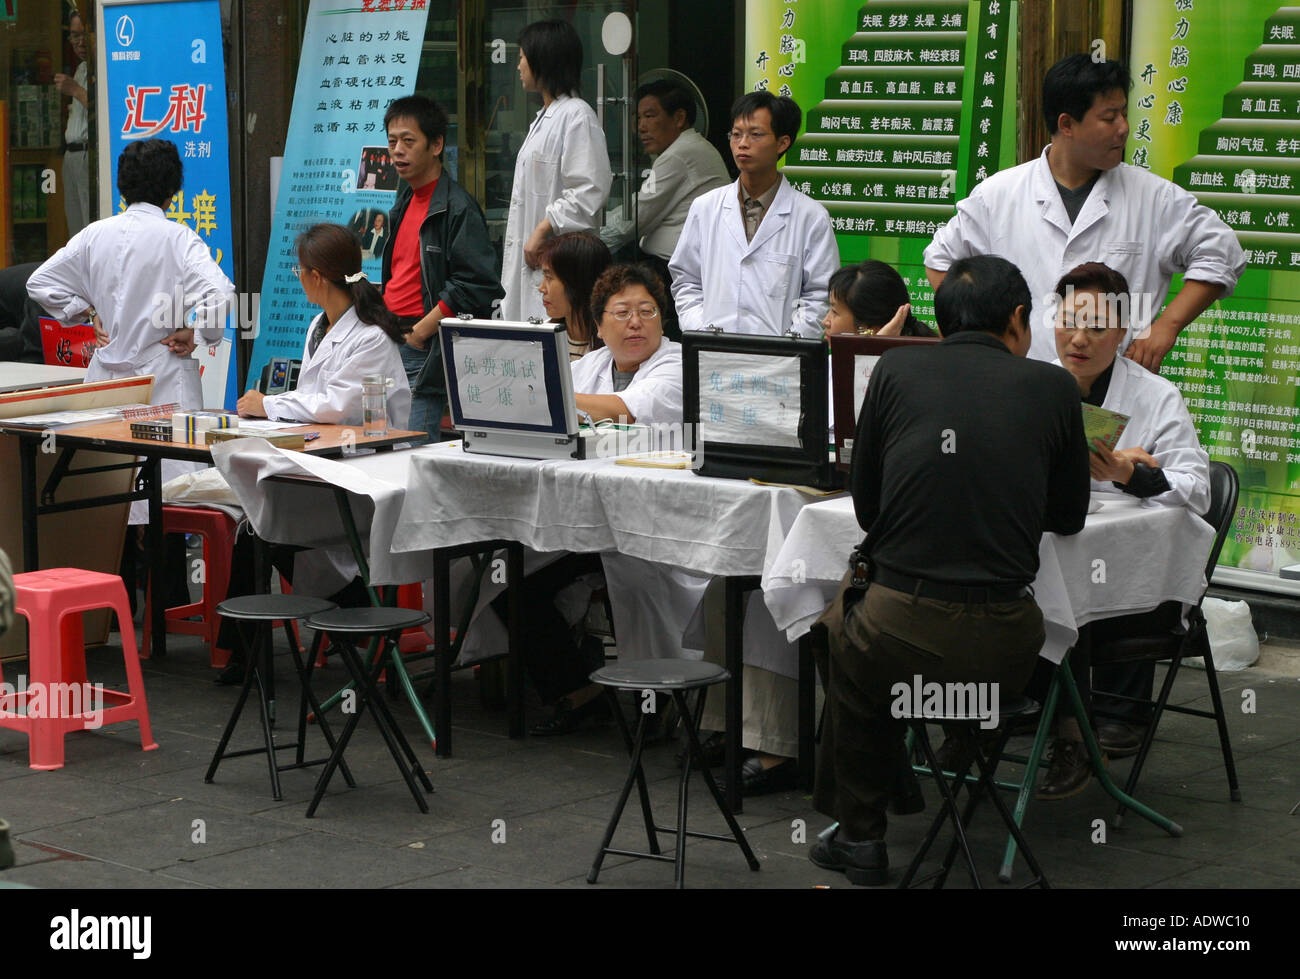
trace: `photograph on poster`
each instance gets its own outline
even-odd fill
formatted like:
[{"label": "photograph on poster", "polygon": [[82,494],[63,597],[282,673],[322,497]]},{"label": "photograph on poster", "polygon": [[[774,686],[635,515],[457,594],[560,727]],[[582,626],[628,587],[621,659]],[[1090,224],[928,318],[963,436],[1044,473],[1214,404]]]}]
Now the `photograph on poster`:
[{"label": "photograph on poster", "polygon": [[389,155],[387,148],[383,146],[368,146],[362,148],[357,163],[357,172],[358,176],[357,189],[392,191],[398,188],[398,175]]}]

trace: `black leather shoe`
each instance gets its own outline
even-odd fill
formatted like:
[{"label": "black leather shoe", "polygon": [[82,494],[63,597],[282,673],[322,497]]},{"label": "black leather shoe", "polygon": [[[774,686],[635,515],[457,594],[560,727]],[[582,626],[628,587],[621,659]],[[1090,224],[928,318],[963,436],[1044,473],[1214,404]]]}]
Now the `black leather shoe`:
[{"label": "black leather shoe", "polygon": [[[702,740],[701,745],[706,765],[712,769],[725,763],[726,732],[713,732],[706,738]],[[676,764],[679,769],[684,768],[689,752],[689,739],[678,751],[675,756]]]},{"label": "black leather shoe", "polygon": [[885,841],[866,841],[846,844],[833,836],[829,839],[818,839],[809,851],[809,860],[821,868],[844,873],[852,884],[859,886],[878,886],[886,883],[888,878],[888,862]]},{"label": "black leather shoe", "polygon": [[215,684],[232,686],[237,685],[242,685],[245,679],[245,670],[243,664],[232,660],[229,665],[220,672],[214,680]]},{"label": "black leather shoe", "polygon": [[1086,788],[1091,776],[1091,768],[1086,748],[1082,742],[1058,738],[1051,745],[1048,772],[1035,797],[1041,800],[1061,800],[1078,794]]},{"label": "black leather shoe", "polygon": [[1145,731],[1143,727],[1119,721],[1110,721],[1098,725],[1096,732],[1099,745],[1112,758],[1124,757],[1136,754],[1140,747]]},{"label": "black leather shoe", "polygon": [[607,698],[602,694],[592,698],[577,708],[571,708],[566,697],[559,701],[551,718],[536,725],[530,730],[530,734],[537,736],[551,736],[569,734],[587,727],[603,726],[611,721]]},{"label": "black leather shoe", "polygon": [[[787,759],[769,768],[763,768],[761,761],[757,756],[752,756],[742,763],[740,772],[742,797],[749,797],[791,790],[797,787],[798,777],[798,767],[795,759]],[[722,783],[722,791],[726,791],[726,778]]]}]

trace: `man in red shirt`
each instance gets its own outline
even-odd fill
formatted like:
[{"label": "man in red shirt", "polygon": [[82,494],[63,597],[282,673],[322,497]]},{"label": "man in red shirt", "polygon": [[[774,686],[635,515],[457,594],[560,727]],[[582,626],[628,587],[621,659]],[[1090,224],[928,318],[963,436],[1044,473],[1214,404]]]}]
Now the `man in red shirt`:
[{"label": "man in red shirt", "polygon": [[390,158],[403,182],[387,225],[393,231],[384,242],[382,261],[384,302],[403,324],[413,327],[401,352],[413,396],[409,429],[426,431],[436,442],[446,401],[446,385],[437,333],[443,318],[466,313],[482,318],[490,317],[494,301],[502,297],[498,262],[481,209],[471,196],[443,171],[442,158],[448,116],[435,101],[415,94],[391,102],[384,119]]}]

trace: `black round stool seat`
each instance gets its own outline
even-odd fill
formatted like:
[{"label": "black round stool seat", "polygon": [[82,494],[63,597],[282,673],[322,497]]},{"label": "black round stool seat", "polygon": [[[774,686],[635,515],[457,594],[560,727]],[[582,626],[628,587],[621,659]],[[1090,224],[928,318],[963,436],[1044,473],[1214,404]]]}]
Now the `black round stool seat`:
[{"label": "black round stool seat", "polygon": [[241,620],[263,621],[304,619],[336,608],[336,604],[325,599],[310,596],[291,594],[253,594],[226,599],[217,606],[217,612],[226,617]]},{"label": "black round stool seat", "polygon": [[369,606],[353,608],[337,608],[312,615],[306,624],[309,628],[334,633],[369,635],[389,632],[423,625],[431,620],[424,611],[382,606],[378,607]]},{"label": "black round stool seat", "polygon": [[617,689],[652,690],[688,690],[712,685],[727,680],[730,676],[729,672],[721,666],[712,662],[680,659],[647,659],[626,662],[604,667],[593,672],[589,678],[593,683]]}]

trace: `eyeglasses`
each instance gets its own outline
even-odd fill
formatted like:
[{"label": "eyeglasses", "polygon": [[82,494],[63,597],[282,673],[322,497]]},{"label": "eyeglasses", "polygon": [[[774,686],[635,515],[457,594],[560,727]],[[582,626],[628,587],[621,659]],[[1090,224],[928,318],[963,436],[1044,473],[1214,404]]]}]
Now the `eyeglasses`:
[{"label": "eyeglasses", "polygon": [[605,313],[620,323],[628,323],[634,314],[644,321],[652,321],[658,318],[659,314],[658,308],[652,305],[645,305],[637,308],[622,307],[607,309]]},{"label": "eyeglasses", "polygon": [[743,141],[747,141],[751,143],[756,143],[761,141],[767,137],[774,134],[755,130],[747,131],[733,130],[728,132],[727,136],[731,143],[739,143]]}]

